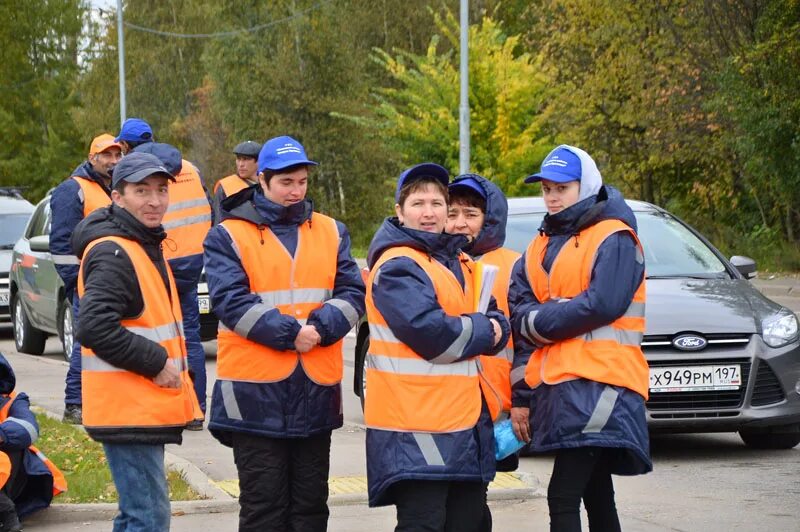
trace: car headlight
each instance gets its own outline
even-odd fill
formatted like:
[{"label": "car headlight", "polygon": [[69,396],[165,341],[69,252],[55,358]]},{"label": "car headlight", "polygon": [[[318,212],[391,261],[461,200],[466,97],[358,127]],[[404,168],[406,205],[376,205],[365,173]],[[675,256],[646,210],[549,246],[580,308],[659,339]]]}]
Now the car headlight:
[{"label": "car headlight", "polygon": [[762,336],[766,344],[772,347],[780,347],[789,343],[797,339],[798,335],[798,320],[794,314],[782,315],[768,319],[763,322],[763,331]]}]

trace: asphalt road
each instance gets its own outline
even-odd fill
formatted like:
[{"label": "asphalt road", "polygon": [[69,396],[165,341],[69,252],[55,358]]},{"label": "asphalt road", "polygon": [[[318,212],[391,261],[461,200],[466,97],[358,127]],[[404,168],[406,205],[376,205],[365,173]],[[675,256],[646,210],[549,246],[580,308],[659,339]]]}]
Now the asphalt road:
[{"label": "asphalt road", "polygon": [[[753,451],[743,445],[736,434],[660,435],[651,442],[655,469],[650,475],[629,478],[615,477],[618,507],[625,530],[640,531],[669,530],[688,531],[737,530],[800,531],[800,447],[786,451]],[[345,427],[339,431],[332,458],[331,476],[364,475],[364,435],[359,403],[351,391],[353,339],[348,339],[345,350]],[[170,451],[193,462],[214,479],[236,478],[230,450],[216,443],[207,431],[185,434],[205,444],[179,447],[170,446]],[[496,530],[547,529],[547,501],[540,497],[524,501],[501,501],[492,504]],[[391,530],[394,516],[392,509],[370,509],[362,505],[332,508],[330,530],[366,531]],[[173,519],[173,530],[195,530],[202,526],[218,530],[235,530],[235,514],[182,515]],[[520,471],[531,474],[540,486],[540,494],[544,494],[552,466],[550,455],[522,458]],[[107,522],[34,524],[25,530],[106,530],[110,528]],[[0,352],[15,353],[10,329],[0,327]],[[44,357],[60,361],[59,343],[51,339]],[[214,381],[215,358],[208,356],[209,383]],[[60,397],[60,388],[47,397],[50,402]],[[214,355],[214,341],[205,344],[209,355]],[[26,375],[19,375],[20,388],[24,390]]]}]

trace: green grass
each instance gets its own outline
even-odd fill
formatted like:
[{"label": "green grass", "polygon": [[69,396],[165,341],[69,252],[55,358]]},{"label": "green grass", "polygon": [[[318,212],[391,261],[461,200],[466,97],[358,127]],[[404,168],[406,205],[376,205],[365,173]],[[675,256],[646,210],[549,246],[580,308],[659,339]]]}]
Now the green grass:
[{"label": "green grass", "polygon": [[[90,439],[85,432],[75,427],[51,418],[41,412],[36,412],[36,417],[40,427],[40,437],[35,445],[65,474],[68,490],[53,500],[58,503],[76,503],[117,502],[117,495],[109,469],[107,465],[102,445]],[[203,498],[186,483],[181,473],[168,470],[168,481],[170,500],[195,500]]]}]

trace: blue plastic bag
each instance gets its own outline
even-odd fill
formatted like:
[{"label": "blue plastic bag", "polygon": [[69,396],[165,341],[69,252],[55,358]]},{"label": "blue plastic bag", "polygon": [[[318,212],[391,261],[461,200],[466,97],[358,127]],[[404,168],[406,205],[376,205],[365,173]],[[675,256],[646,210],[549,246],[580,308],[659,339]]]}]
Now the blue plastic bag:
[{"label": "blue plastic bag", "polygon": [[494,424],[495,450],[495,457],[498,461],[507,457],[521,449],[526,443],[518,439],[514,433],[510,419],[506,419]]}]

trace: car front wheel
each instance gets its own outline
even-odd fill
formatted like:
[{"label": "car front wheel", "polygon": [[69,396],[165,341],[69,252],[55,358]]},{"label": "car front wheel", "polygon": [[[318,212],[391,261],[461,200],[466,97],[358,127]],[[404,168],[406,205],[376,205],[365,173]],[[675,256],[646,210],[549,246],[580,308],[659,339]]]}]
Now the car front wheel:
[{"label": "car front wheel", "polygon": [[747,430],[742,430],[738,433],[747,446],[756,449],[790,449],[800,444],[800,432],[770,432]]},{"label": "car front wheel", "polygon": [[41,355],[44,350],[46,339],[46,334],[34,328],[28,319],[21,300],[18,296],[14,301],[13,306],[13,326],[16,350],[21,353],[25,353],[35,355]]},{"label": "car front wheel", "polygon": [[72,306],[67,299],[63,303],[59,323],[59,327],[60,337],[63,349],[63,354],[66,361],[69,362],[71,358],[72,354],[74,339],[74,319]]}]

